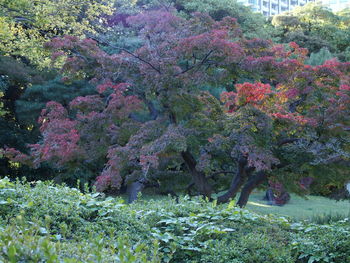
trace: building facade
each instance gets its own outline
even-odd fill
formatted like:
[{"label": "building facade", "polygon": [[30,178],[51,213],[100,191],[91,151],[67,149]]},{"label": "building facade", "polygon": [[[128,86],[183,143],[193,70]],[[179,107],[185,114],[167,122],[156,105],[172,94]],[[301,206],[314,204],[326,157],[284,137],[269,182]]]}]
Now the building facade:
[{"label": "building facade", "polygon": [[[237,1],[251,7],[253,11],[262,13],[265,16],[271,16],[282,13],[283,12],[289,11],[298,6],[300,6],[304,5],[309,2],[315,2],[315,0],[239,0]],[[343,1],[341,0],[335,0],[336,1]],[[333,1],[333,0],[329,0],[329,1]]]},{"label": "building facade", "polygon": [[320,1],[323,5],[328,7],[332,9],[332,11],[336,12],[346,8],[350,8],[350,0],[320,0],[319,3]]}]

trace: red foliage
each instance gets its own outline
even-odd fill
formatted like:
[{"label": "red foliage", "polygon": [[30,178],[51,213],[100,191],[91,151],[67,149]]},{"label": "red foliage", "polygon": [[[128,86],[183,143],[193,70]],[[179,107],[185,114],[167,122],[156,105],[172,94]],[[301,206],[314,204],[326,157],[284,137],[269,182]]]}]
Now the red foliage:
[{"label": "red foliage", "polygon": [[316,126],[317,125],[317,121],[314,119],[305,117],[305,116],[300,115],[297,113],[287,113],[283,114],[283,113],[278,112],[276,113],[272,113],[271,116],[281,121],[288,121],[294,124],[297,124],[304,125],[308,124],[312,126]]},{"label": "red foliage", "polygon": [[251,84],[253,83],[249,83],[245,83],[236,85],[237,94],[236,99],[236,103],[240,106],[244,106],[242,105],[249,104],[256,105],[262,102],[267,96],[267,95],[271,93],[271,87],[269,84],[257,83]]},{"label": "red foliage", "polygon": [[39,144],[35,144],[29,145],[33,156],[35,156],[35,165],[38,166],[41,162],[48,161],[52,162],[55,166],[59,167],[68,162],[70,162],[79,158],[83,152],[82,151],[78,144],[80,137],[78,130],[76,128],[77,122],[68,118],[68,112],[61,104],[54,102],[48,102],[46,108],[42,110],[39,120],[41,124],[40,130],[43,137],[43,142]]},{"label": "red foliage", "polygon": [[234,85],[237,92],[223,92],[221,95],[221,101],[225,103],[225,108],[229,111],[227,112],[232,112],[239,107],[249,104],[257,106],[262,103],[268,96],[271,92],[271,86],[268,84],[264,84],[259,82],[255,83],[251,83],[245,82],[246,83]]},{"label": "red foliage", "polygon": [[[160,169],[163,155],[179,158],[184,151],[197,153],[195,166],[202,171],[209,171],[223,161],[234,162],[241,156],[247,159],[247,166],[255,171],[274,170],[285,156],[280,154],[285,144],[279,144],[280,140],[296,137],[288,146],[296,151],[303,151],[315,164],[315,155],[331,155],[327,142],[337,140],[337,148],[332,153],[343,158],[348,149],[345,143],[349,136],[345,132],[350,126],[349,112],[350,98],[350,64],[332,60],[321,66],[312,67],[304,64],[308,51],[293,43],[286,49],[269,41],[256,39],[248,40],[243,38],[235,18],[226,18],[218,22],[203,14],[196,14],[188,20],[179,17],[174,13],[158,10],[138,14],[127,18],[128,30],[136,32],[142,46],[133,52],[123,49],[116,49],[116,54],[110,55],[100,49],[96,41],[88,39],[83,40],[69,36],[54,39],[46,45],[53,52],[53,58],[66,57],[62,71],[69,78],[85,78],[97,85],[98,95],[78,97],[71,102],[69,110],[54,102],[49,102],[40,117],[42,143],[31,145],[32,155],[28,157],[9,149],[8,154],[14,159],[27,161],[33,158],[36,165],[46,161],[56,166],[62,167],[83,165],[81,161],[92,163],[108,160],[96,182],[99,190],[118,189],[128,176],[142,174],[149,169]],[[220,94],[223,105],[207,92],[202,91],[207,87],[231,87],[235,85],[235,90]],[[143,123],[132,114],[141,109],[143,105],[149,109],[149,115]],[[314,139],[303,148],[292,144],[297,141],[305,141]],[[199,174],[191,167],[195,177]],[[120,79],[131,84],[119,83]],[[286,160],[291,163],[295,160]]]}]

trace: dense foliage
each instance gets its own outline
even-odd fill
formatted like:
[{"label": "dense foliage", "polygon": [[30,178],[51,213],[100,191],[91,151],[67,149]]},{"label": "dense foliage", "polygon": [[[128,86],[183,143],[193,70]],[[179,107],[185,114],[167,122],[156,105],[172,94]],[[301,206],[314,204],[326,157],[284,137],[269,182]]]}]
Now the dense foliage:
[{"label": "dense foliage", "polygon": [[[329,196],[342,189],[349,178],[347,167],[349,163],[349,82],[349,63],[331,59],[336,56],[342,61],[347,61],[349,15],[346,10],[335,14],[316,3],[273,18],[272,26],[263,17],[232,1],[212,1],[152,0],[116,1],[114,7],[117,11],[112,15],[112,3],[108,1],[88,2],[64,1],[58,6],[56,1],[47,0],[36,3],[24,1],[2,1],[0,38],[5,40],[0,48],[0,144],[7,159],[1,160],[1,173],[15,176],[26,174],[29,179],[50,179],[75,185],[76,180],[92,183],[101,191],[119,193],[129,189],[131,201],[147,185],[157,186],[163,191],[187,191],[209,197],[213,194],[228,189],[218,200],[225,203],[242,189],[239,205],[244,206],[251,190],[262,184],[283,185],[289,190],[300,193],[311,192]],[[50,64],[62,68],[59,74],[54,70],[42,69]],[[305,183],[305,178],[313,178],[311,188]],[[268,38],[288,44],[278,46]],[[37,173],[30,172],[32,168],[40,168]]]},{"label": "dense foliage", "polygon": [[127,18],[124,29],[138,39],[139,46],[133,51],[120,47],[114,47],[114,52],[107,53],[99,48],[98,44],[107,44],[98,39],[81,39],[71,36],[55,38],[45,46],[53,51],[52,59],[64,61],[62,72],[65,81],[80,79],[87,80],[96,85],[98,95],[80,96],[71,101],[68,109],[58,102],[49,102],[39,118],[42,141],[30,145],[31,151],[29,156],[10,148],[3,151],[8,158],[36,167],[46,162],[56,169],[69,174],[102,174],[97,178],[96,187],[101,191],[118,191],[125,185],[130,185],[132,201],[147,183],[161,183],[184,173],[189,173],[191,180],[187,180],[200,194],[210,198],[213,193],[227,188],[227,174],[234,174],[229,190],[218,198],[218,202],[226,202],[242,189],[238,205],[246,205],[250,192],[266,180],[282,182],[294,191],[305,191],[306,187],[301,183],[302,177],[311,176],[317,180],[325,176],[320,171],[325,168],[336,171],[337,179],[342,186],[348,177],[349,141],[349,78],[350,64],[330,60],[319,66],[306,65],[307,51],[293,42],[287,47],[276,45],[269,40],[245,39],[235,18],[226,17],[217,22],[206,14],[197,13],[188,19],[179,17],[175,11],[158,9],[144,12]]},{"label": "dense foliage", "polygon": [[110,14],[112,2],[107,0],[88,1],[66,0],[61,1],[49,0],[34,1],[28,0],[11,1],[7,0],[0,0],[0,54],[5,55],[18,56],[42,66],[47,66],[50,61],[48,54],[42,47],[44,43],[53,37],[60,35],[73,34],[73,35],[84,36],[88,33],[93,33],[102,28],[103,17],[100,14]]},{"label": "dense foliage", "polygon": [[349,45],[350,35],[349,36],[350,16],[348,10],[344,10],[335,14],[329,9],[319,3],[309,3],[308,5],[296,8],[289,12],[278,15],[273,17],[272,23],[279,32],[276,36],[278,36],[282,42],[287,42],[294,41],[304,47],[309,49],[310,53],[316,53],[323,48],[327,48],[333,55],[343,61],[349,61],[350,49]]},{"label": "dense foliage", "polygon": [[215,262],[250,262],[258,263],[267,262],[326,262],[341,263],[350,261],[348,252],[350,248],[349,238],[350,226],[348,220],[319,225],[311,223],[294,223],[286,219],[273,216],[262,216],[237,208],[231,203],[227,205],[217,205],[198,199],[180,198],[179,203],[171,200],[147,201],[139,201],[131,205],[124,205],[122,199],[105,198],[100,194],[87,193],[83,194],[76,189],[41,182],[33,183],[11,183],[4,178],[0,183],[0,243],[1,247],[0,260],[6,262],[34,262],[38,261],[55,262]]},{"label": "dense foliage", "polygon": [[[57,75],[51,62],[50,53],[43,48],[44,43],[56,36],[70,34],[83,37],[89,34],[100,32],[104,30],[105,17],[101,15],[112,14],[112,1],[62,1],[42,0],[38,1],[24,0],[13,1],[1,0],[0,5],[0,147],[9,146],[25,151],[25,144],[34,142],[38,140],[38,133],[36,122],[21,115],[31,109],[27,104],[22,104],[17,108],[17,101],[27,89],[33,85],[46,86],[46,81],[50,81]],[[43,177],[51,172],[47,169],[42,169],[42,172],[33,172],[24,167],[12,164],[7,161],[1,160],[0,168],[1,174],[10,175],[14,177],[20,175]],[[61,96],[65,96],[67,86],[56,92],[61,95],[54,99],[60,101]],[[39,118],[37,112],[33,111],[30,118]],[[45,98],[44,94],[36,93],[39,100]],[[82,91],[82,95],[87,94]],[[50,100],[45,100],[44,104]]]},{"label": "dense foliage", "polygon": [[[249,262],[311,263],[316,262],[350,263],[349,218],[336,222],[330,218],[322,223],[297,222],[281,217],[260,215],[238,208],[246,206],[250,194],[257,187],[268,188],[269,204],[281,205],[290,199],[289,190],[302,195],[310,193],[329,196],[339,199],[349,197],[344,186],[350,182],[350,59],[349,9],[334,13],[321,5],[312,3],[268,20],[233,0],[100,0],[96,1],[58,0],[0,0],[0,257],[0,262]],[[154,187],[157,194],[171,194],[175,199],[141,200],[127,206],[121,196],[127,193],[129,202],[135,201],[146,187]],[[47,179],[83,189],[77,189],[42,181]],[[13,179],[25,175],[23,181]],[[11,180],[1,178],[9,174]],[[232,201],[240,193],[237,203]]]}]

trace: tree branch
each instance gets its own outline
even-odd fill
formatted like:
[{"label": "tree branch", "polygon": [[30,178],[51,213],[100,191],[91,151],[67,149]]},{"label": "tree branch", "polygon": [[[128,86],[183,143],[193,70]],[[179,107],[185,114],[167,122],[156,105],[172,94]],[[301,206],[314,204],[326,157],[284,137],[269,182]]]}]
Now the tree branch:
[{"label": "tree branch", "polygon": [[299,138],[285,138],[287,139],[283,139],[277,142],[279,143],[277,143],[278,147],[284,146],[282,145],[293,143],[301,139]]},{"label": "tree branch", "polygon": [[94,40],[103,45],[106,45],[112,48],[117,49],[126,53],[130,55],[144,63],[148,65],[153,69],[159,74],[161,75],[162,73],[160,69],[156,67],[152,64],[139,56],[128,50],[124,48],[118,47],[110,44],[102,40],[92,36],[89,36],[89,38]]},{"label": "tree branch", "polygon": [[179,73],[174,75],[176,77],[189,71],[204,64],[212,53],[215,51],[213,50],[212,50],[208,52],[205,56],[200,62],[195,64]]}]

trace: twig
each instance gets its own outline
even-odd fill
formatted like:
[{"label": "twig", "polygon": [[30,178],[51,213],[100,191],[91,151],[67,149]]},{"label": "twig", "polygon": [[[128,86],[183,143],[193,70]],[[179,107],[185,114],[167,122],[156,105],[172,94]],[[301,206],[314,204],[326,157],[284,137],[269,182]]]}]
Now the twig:
[{"label": "twig", "polygon": [[106,45],[112,48],[117,49],[126,53],[130,55],[144,63],[148,65],[158,73],[161,74],[163,73],[159,69],[149,62],[145,60],[139,56],[124,48],[118,47],[110,44],[100,39],[95,38],[95,37],[90,36],[88,37],[104,45]]},{"label": "twig", "polygon": [[199,63],[195,64],[183,71],[179,73],[174,75],[175,77],[185,73],[195,68],[195,67],[203,65],[207,60],[210,55],[214,52],[214,50],[210,50],[212,51],[209,51],[206,55]]}]

